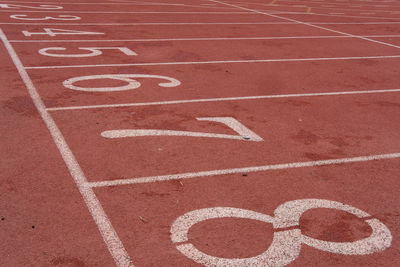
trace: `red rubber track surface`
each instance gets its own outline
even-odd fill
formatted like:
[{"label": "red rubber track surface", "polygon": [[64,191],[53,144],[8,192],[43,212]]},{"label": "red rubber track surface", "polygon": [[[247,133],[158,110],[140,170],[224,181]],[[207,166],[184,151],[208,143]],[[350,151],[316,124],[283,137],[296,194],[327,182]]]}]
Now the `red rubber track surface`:
[{"label": "red rubber track surface", "polygon": [[[220,0],[66,1],[0,1],[0,134],[0,266],[267,266],[400,266],[399,172],[400,161],[400,1],[361,1]],[[187,253],[182,249],[192,245],[193,250]]]}]

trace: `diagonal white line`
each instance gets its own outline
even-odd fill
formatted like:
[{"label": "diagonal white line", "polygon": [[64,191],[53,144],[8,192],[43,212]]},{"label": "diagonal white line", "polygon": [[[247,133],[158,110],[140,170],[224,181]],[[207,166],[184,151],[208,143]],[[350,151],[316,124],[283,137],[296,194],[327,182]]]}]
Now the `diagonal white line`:
[{"label": "diagonal white line", "polygon": [[243,7],[235,5],[234,5],[220,1],[214,0],[209,0],[209,1],[221,4],[225,4],[225,5],[252,12],[259,14],[265,15],[276,18],[282,19],[288,21],[295,22],[299,24],[305,25],[316,28],[336,33],[341,34],[352,37],[357,38],[376,43],[392,47],[399,48],[400,48],[400,46],[395,45],[379,41],[364,37],[351,34],[340,31],[334,30],[326,27],[315,25],[310,23],[304,22],[298,20],[287,18],[282,16],[274,15],[269,13]]},{"label": "diagonal white line", "polygon": [[96,182],[88,182],[87,185],[91,187],[100,187],[115,186],[135,184],[159,182],[165,181],[187,179],[202,177],[216,176],[239,173],[259,172],[264,171],[298,168],[330,165],[360,162],[364,162],[378,160],[400,158],[400,153],[394,153],[390,154],[385,154],[365,156],[325,160],[302,162],[298,162],[279,164],[250,167],[217,170],[186,173],[167,175],[154,176],[135,178],[122,179]]}]

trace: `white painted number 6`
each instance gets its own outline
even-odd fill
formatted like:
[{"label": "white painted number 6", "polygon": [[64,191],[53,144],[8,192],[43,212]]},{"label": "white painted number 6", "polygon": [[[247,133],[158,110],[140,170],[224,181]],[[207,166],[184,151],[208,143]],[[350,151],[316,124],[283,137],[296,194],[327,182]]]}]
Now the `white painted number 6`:
[{"label": "white painted number 6", "polygon": [[[198,263],[209,266],[284,266],[292,262],[299,256],[302,243],[320,250],[338,254],[353,255],[361,255],[370,254],[384,250],[391,246],[392,236],[390,231],[384,224],[367,213],[354,207],[333,201],[318,199],[302,199],[286,202],[275,209],[273,217],[268,215],[249,210],[227,207],[219,207],[196,210],[187,213],[178,218],[171,227],[171,239],[179,251],[189,258]],[[192,244],[188,242],[188,233],[191,227],[199,222],[219,218],[239,218],[255,220],[273,224],[274,229],[280,229],[280,231],[275,231],[272,243],[267,251],[257,256],[249,258],[237,258],[233,259],[216,257],[204,253],[199,250]],[[308,210],[318,208],[326,208],[344,211],[363,219],[373,229],[370,237],[352,242],[331,242],[316,239],[303,235],[298,227],[301,215]]]},{"label": "white painted number 6", "polygon": [[[133,78],[154,78],[167,80],[168,82],[159,83],[159,86],[164,87],[175,87],[181,85],[180,81],[176,80],[176,79],[165,76],[154,75],[140,74],[110,74],[106,75],[100,75],[84,76],[72,78],[64,81],[63,85],[67,88],[74,90],[92,92],[105,92],[122,91],[136,89],[140,87],[142,84]],[[74,83],[83,81],[94,80],[98,80],[101,79],[109,79],[122,81],[128,83],[122,86],[108,87],[82,87],[74,85]]]}]

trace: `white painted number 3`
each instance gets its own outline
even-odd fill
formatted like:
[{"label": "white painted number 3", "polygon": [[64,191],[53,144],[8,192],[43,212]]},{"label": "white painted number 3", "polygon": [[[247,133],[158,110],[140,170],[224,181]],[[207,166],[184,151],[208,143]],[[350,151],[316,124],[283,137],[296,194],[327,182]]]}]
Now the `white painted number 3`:
[{"label": "white painted number 3", "polygon": [[[338,254],[353,255],[363,255],[370,254],[384,250],[391,246],[392,238],[390,230],[381,222],[375,218],[371,218],[370,214],[351,206],[339,202],[319,199],[303,199],[286,202],[276,208],[272,217],[268,215],[249,210],[227,207],[220,207],[201,209],[192,211],[185,214],[176,219],[171,228],[171,241],[176,244],[177,249],[187,257],[200,264],[210,266],[284,266],[292,262],[299,256],[302,243],[320,250]],[[188,242],[188,232],[192,226],[203,221],[221,218],[240,218],[260,221],[273,224],[274,229],[278,229],[281,231],[275,231],[272,243],[266,251],[257,256],[249,258],[237,258],[231,259],[212,256],[200,251],[192,244]],[[301,233],[300,229],[293,227],[299,227],[300,218],[304,212],[317,208],[323,208],[334,209],[344,211],[363,219],[371,227],[372,231],[370,236],[363,239],[352,242],[331,242],[312,238]]]},{"label": "white painted number 3", "polygon": [[118,50],[124,54],[128,56],[138,56],[135,52],[130,49],[126,47],[80,47],[79,50],[90,51],[90,53],[76,54],[60,54],[50,53],[50,51],[63,51],[67,50],[66,48],[62,47],[47,47],[49,48],[45,48],[38,50],[39,54],[46,56],[53,57],[64,57],[71,58],[88,57],[92,57],[101,55],[104,53],[100,50]]}]

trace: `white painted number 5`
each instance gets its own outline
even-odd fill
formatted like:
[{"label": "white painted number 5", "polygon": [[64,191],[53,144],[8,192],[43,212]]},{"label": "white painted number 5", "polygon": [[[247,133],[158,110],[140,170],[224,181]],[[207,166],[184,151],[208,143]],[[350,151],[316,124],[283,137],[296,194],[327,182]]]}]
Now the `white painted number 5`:
[{"label": "white painted number 5", "polygon": [[71,58],[88,57],[92,57],[102,55],[103,52],[100,50],[118,50],[128,56],[138,56],[135,52],[130,49],[126,47],[81,47],[78,49],[83,50],[89,51],[92,53],[76,54],[59,54],[49,53],[49,51],[63,51],[67,50],[66,48],[62,47],[47,47],[49,48],[45,48],[38,50],[39,54],[46,56],[53,57],[64,57]]}]

